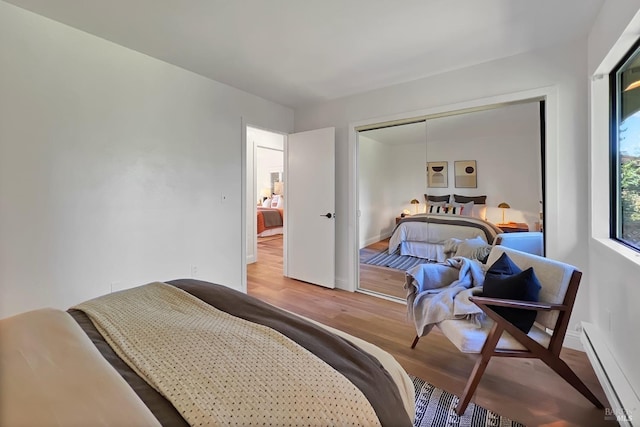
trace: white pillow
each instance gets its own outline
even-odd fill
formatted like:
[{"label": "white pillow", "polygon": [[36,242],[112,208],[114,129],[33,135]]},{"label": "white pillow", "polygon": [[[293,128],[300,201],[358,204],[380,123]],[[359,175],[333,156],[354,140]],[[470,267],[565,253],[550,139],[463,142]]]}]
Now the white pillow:
[{"label": "white pillow", "polygon": [[278,198],[277,204],[276,207],[277,208],[281,209],[284,208],[284,202],[283,197],[281,194]]},{"label": "white pillow", "polygon": [[476,218],[483,219],[483,221],[486,217],[486,214],[487,206],[485,205],[474,204],[473,208],[471,212],[471,216]]},{"label": "white pillow", "polygon": [[262,207],[266,208],[270,208],[271,207],[272,199],[270,198],[266,198],[262,203]]},{"label": "white pillow", "polygon": [[451,208],[449,210],[448,214],[459,215],[472,216],[474,203],[473,201],[466,203],[459,203],[455,202],[451,204]]},{"label": "white pillow", "polygon": [[273,195],[271,201],[271,208],[275,208],[279,205],[278,204],[280,197],[279,195]]},{"label": "white pillow", "polygon": [[481,237],[477,237],[472,239],[466,239],[458,243],[457,249],[455,255],[457,258],[458,256],[473,259],[477,259],[479,255],[484,255],[484,253],[480,254],[479,252],[491,250],[491,246],[483,239]]}]

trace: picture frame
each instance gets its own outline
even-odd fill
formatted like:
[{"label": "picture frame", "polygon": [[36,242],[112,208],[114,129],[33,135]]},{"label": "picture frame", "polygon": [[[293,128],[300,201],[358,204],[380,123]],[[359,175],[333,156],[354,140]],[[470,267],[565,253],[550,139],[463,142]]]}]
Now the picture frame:
[{"label": "picture frame", "polygon": [[464,160],[460,161],[455,161],[454,164],[455,188],[477,188],[477,165],[475,160]]},{"label": "picture frame", "polygon": [[448,188],[448,161],[437,161],[435,162],[427,162],[427,186],[431,188]]}]

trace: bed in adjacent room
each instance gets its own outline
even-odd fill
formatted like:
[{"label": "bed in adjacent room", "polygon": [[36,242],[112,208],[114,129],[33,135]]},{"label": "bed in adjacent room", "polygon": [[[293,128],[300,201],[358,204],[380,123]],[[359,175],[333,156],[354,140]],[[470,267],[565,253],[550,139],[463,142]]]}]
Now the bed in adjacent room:
[{"label": "bed in adjacent room", "polygon": [[262,204],[263,205],[257,207],[257,233],[258,237],[265,237],[278,234],[283,234],[284,216],[284,201],[283,196],[275,195],[271,198],[267,198]]},{"label": "bed in adjacent room", "polygon": [[272,306],[230,288],[196,280],[178,280],[165,283],[158,282],[110,294],[79,304],[67,312],[51,309],[37,310],[0,321],[0,367],[3,371],[0,425],[100,424],[107,425],[286,425],[411,425],[414,415],[414,392],[411,380],[393,357],[376,346],[344,333]]}]

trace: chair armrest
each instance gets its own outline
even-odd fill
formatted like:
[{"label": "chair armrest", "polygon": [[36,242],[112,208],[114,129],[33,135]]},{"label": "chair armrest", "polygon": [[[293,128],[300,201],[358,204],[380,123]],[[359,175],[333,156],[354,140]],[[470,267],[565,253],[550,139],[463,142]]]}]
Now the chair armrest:
[{"label": "chair armrest", "polygon": [[564,304],[555,304],[536,302],[525,301],[504,299],[478,296],[470,296],[469,300],[479,306],[488,305],[534,310],[539,311],[549,311],[553,310],[564,311],[568,309]]}]

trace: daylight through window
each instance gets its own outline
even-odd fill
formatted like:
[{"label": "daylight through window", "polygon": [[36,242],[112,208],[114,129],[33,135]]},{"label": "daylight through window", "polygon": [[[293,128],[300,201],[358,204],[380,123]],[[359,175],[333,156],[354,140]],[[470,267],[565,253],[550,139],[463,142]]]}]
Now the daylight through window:
[{"label": "daylight through window", "polygon": [[617,67],[611,74],[612,124],[611,140],[612,152],[612,188],[611,237],[616,239],[640,251],[640,44],[636,43]]}]

